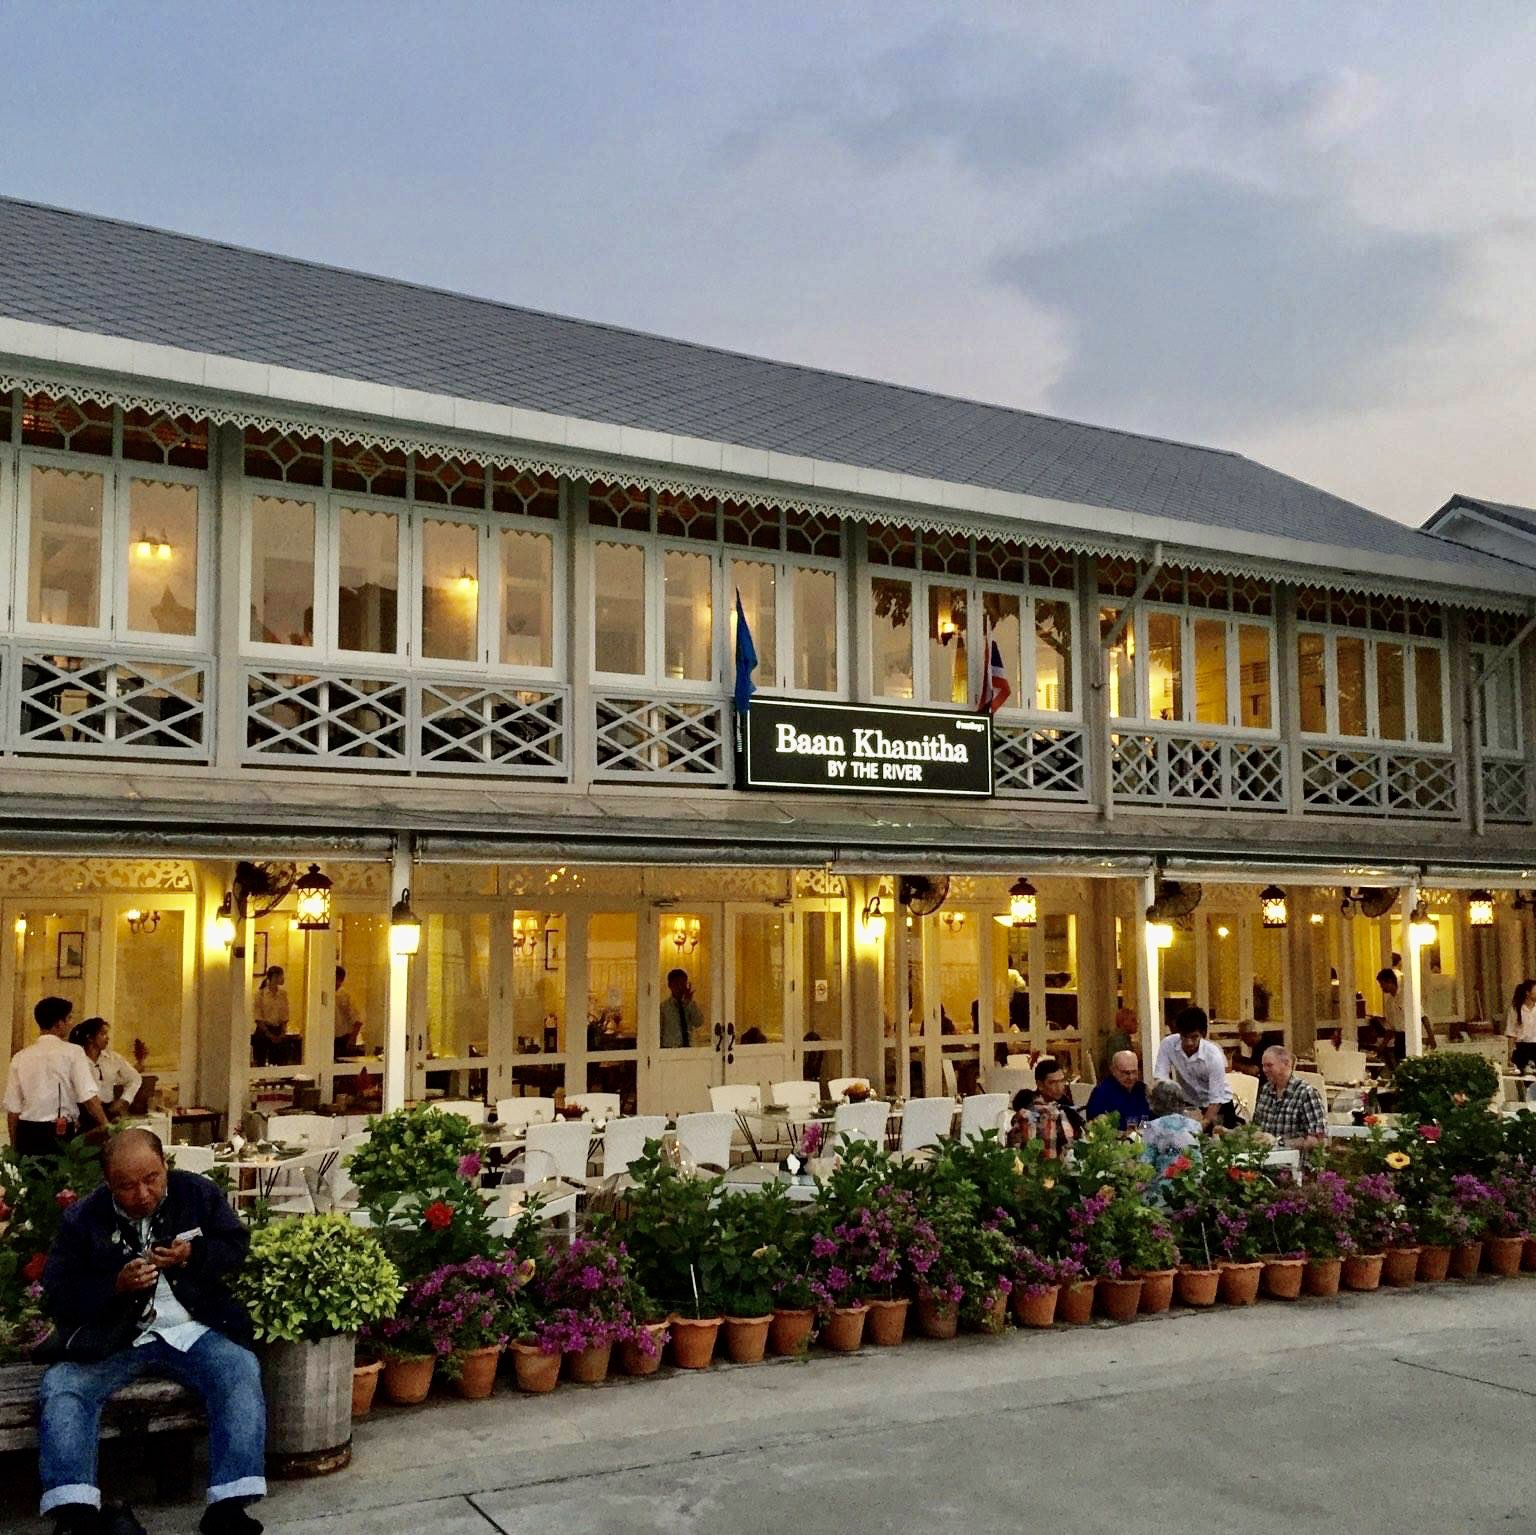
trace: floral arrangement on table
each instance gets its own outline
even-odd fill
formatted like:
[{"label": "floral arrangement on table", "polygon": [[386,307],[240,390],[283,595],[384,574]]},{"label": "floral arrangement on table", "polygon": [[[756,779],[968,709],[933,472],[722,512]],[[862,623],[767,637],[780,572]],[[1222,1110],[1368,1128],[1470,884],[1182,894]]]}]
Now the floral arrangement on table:
[{"label": "floral arrangement on table", "polygon": [[645,1329],[646,1318],[630,1309],[635,1296],[635,1277],[625,1243],[610,1235],[580,1236],[565,1247],[556,1246],[545,1258],[532,1288],[538,1317],[531,1327],[532,1337],[542,1353],[575,1353],[632,1340],[647,1348],[651,1336]]},{"label": "floral arrangement on table", "polygon": [[364,1334],[367,1345],[384,1358],[434,1357],[444,1375],[451,1379],[459,1374],[463,1353],[482,1348],[504,1348],[510,1340],[531,1330],[535,1316],[527,1304],[526,1290],[536,1271],[535,1261],[510,1251],[497,1258],[474,1257],[434,1269],[407,1288],[393,1315],[369,1325]]}]

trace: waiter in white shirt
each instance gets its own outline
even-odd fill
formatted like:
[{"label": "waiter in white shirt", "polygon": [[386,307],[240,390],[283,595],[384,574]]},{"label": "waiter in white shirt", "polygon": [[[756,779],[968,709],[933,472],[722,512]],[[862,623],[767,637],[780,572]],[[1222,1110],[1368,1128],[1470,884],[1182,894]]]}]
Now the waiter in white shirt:
[{"label": "waiter in white shirt", "polygon": [[121,1055],[110,1048],[110,1023],[101,1017],[91,1017],[73,1027],[68,1036],[71,1043],[80,1047],[85,1053],[98,1083],[103,1107],[110,1119],[131,1113],[143,1081],[141,1074]]},{"label": "waiter in white shirt", "polygon": [[1174,1021],[1174,1032],[1164,1039],[1159,1048],[1154,1069],[1154,1078],[1177,1081],[1191,1100],[1200,1108],[1204,1127],[1208,1130],[1219,1123],[1227,1128],[1237,1128],[1237,1119],[1227,1078],[1225,1056],[1221,1049],[1207,1038],[1208,1017],[1202,1008],[1192,1006],[1182,1009]]},{"label": "waiter in white shirt", "polygon": [[67,1040],[72,1004],[63,997],[43,997],[33,1009],[40,1037],[12,1058],[4,1099],[11,1146],[21,1155],[54,1156],[77,1130],[81,1116],[104,1128],[107,1122],[100,1100],[100,1088],[86,1052]]}]

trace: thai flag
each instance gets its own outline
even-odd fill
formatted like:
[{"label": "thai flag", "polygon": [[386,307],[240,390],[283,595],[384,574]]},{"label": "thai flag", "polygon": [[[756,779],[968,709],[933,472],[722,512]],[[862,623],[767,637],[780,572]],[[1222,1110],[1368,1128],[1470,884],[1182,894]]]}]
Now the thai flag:
[{"label": "thai flag", "polygon": [[977,706],[977,712],[988,712],[994,715],[1006,704],[1011,694],[1011,688],[1005,671],[999,646],[989,633],[986,637],[986,648],[984,654],[984,671]]}]

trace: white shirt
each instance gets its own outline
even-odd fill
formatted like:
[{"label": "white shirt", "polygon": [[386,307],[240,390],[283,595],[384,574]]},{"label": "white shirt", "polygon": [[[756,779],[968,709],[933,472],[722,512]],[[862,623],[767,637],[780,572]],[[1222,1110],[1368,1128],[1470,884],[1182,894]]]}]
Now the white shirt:
[{"label": "white shirt", "polygon": [[1518,1018],[1513,1007],[1508,1012],[1505,1032],[1506,1036],[1522,1044],[1536,1044],[1536,1003],[1527,1003],[1520,1011]]},{"label": "white shirt", "polygon": [[102,1052],[98,1060],[91,1064],[100,1089],[100,1094],[104,1105],[113,1101],[120,1088],[123,1101],[131,1102],[138,1092],[143,1079],[139,1072],[123,1057],[115,1051],[108,1049]]},{"label": "white shirt", "polygon": [[17,1053],[12,1059],[4,1099],[4,1112],[17,1114],[26,1123],[52,1123],[61,1116],[73,1123],[79,1118],[79,1104],[99,1097],[101,1090],[91,1063],[81,1047],[50,1033],[44,1033],[32,1044]]},{"label": "white shirt", "polygon": [[1196,1105],[1202,1108],[1231,1101],[1231,1094],[1227,1079],[1225,1057],[1221,1049],[1208,1039],[1202,1038],[1194,1056],[1185,1054],[1179,1034],[1171,1034],[1164,1038],[1159,1047],[1154,1068],[1154,1078],[1177,1081]]},{"label": "white shirt", "polygon": [[[157,1336],[170,1347],[185,1353],[209,1330],[205,1325],[193,1320],[170,1286],[165,1273],[161,1270],[152,1296],[155,1318],[135,1340],[135,1347],[145,1345]],[[137,1221],[124,1217],[137,1227],[141,1246],[148,1244],[150,1237],[150,1217]]]}]

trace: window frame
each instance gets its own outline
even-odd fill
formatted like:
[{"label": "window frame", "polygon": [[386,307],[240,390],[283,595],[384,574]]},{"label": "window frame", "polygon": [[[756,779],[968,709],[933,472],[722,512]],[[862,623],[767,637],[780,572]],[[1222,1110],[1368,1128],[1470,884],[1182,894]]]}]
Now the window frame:
[{"label": "window frame", "polygon": [[[1525,756],[1524,706],[1521,654],[1506,657],[1502,669],[1510,677],[1514,742],[1512,746],[1495,746],[1488,743],[1489,730],[1488,687],[1480,683],[1483,695],[1478,714],[1481,730],[1478,746],[1484,756],[1506,761],[1523,760]],[[1468,642],[1468,655],[1471,668],[1469,682],[1485,669],[1488,663],[1505,649],[1505,645],[1489,642]]]},{"label": "window frame", "polygon": [[[1323,638],[1326,731],[1317,732],[1297,729],[1303,740],[1406,748],[1450,754],[1454,750],[1450,684],[1450,657],[1447,640],[1390,631],[1328,625],[1308,621],[1295,624],[1295,652],[1304,633]],[[1340,639],[1361,641],[1364,648],[1364,699],[1366,734],[1346,735],[1339,731],[1339,695],[1337,649]],[[1402,651],[1404,734],[1402,739],[1383,737],[1380,726],[1377,646],[1394,645]],[[1441,717],[1444,739],[1427,741],[1419,739],[1415,653],[1419,648],[1435,651],[1439,658]]]},{"label": "window frame", "polygon": [[[753,677],[759,690],[786,697],[847,700],[848,694],[848,658],[846,645],[848,585],[846,564],[840,559],[724,545],[721,576],[728,582],[730,564],[736,562],[769,565],[775,571],[775,677],[770,680],[759,670]],[[793,682],[794,639],[796,630],[793,574],[802,570],[830,573],[834,581],[834,689],[822,690],[796,687]],[[735,588],[727,583],[724,592],[727,616],[724,682],[734,678]]]}]

